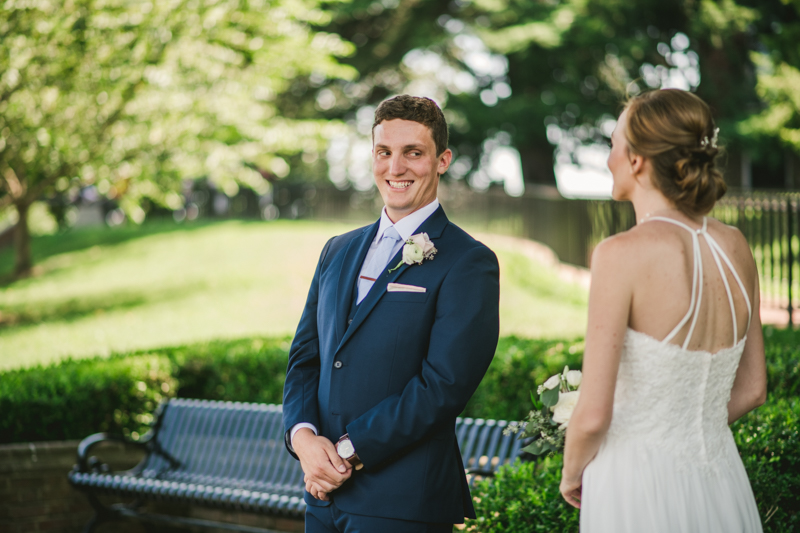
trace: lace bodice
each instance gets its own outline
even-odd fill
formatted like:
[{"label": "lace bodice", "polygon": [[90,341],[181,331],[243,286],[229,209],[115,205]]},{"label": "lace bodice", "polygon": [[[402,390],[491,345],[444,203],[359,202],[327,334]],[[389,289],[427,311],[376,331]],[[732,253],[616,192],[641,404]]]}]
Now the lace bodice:
[{"label": "lace bodice", "polygon": [[657,340],[645,334],[629,329],[626,335],[618,373],[612,420],[607,440],[639,441],[650,449],[659,449],[677,459],[676,463],[683,467],[713,470],[726,466],[725,442],[732,438],[727,422],[728,418],[727,404],[744,345],[744,339],[735,345],[712,354],[704,351],[690,351],[676,345]]},{"label": "lace bodice", "polygon": [[[733,298],[722,264],[726,265],[741,289],[751,318],[750,302],[743,284],[724,251],[708,233],[705,218],[702,228],[695,229],[673,219],[654,217],[649,220],[660,220],[677,225],[692,233],[694,260],[692,292],[689,312],[664,340],[660,341],[642,333],[628,328],[618,371],[612,419],[607,440],[638,441],[652,449],[658,449],[675,457],[680,468],[700,468],[713,471],[726,466],[727,441],[732,439],[728,424],[727,405],[746,339],[737,340],[738,336]],[[686,349],[698,318],[703,289],[703,267],[700,251],[700,237],[705,238],[726,289],[733,322],[734,337],[731,346],[714,353]],[[682,346],[668,342],[691,320],[689,332]]]}]

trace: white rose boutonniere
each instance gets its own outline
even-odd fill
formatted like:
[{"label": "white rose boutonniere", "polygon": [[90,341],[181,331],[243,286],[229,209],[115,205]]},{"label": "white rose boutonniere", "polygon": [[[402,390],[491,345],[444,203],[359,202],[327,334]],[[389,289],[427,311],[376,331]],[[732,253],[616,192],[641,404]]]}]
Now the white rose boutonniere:
[{"label": "white rose boutonniere", "polygon": [[393,268],[388,271],[391,272],[399,268],[404,264],[410,265],[415,264],[421,264],[425,260],[432,260],[437,251],[426,233],[420,233],[409,237],[406,241],[403,247],[401,261]]}]

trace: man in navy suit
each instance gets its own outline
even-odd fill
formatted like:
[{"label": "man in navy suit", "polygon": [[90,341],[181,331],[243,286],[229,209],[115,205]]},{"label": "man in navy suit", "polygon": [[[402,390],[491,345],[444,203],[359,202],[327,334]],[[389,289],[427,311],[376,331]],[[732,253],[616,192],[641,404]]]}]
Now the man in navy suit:
[{"label": "man in navy suit", "polygon": [[287,449],[301,462],[306,484],[306,532],[452,532],[452,525],[475,515],[455,434],[455,421],[483,377],[493,357],[499,334],[499,270],[495,254],[448,220],[436,197],[439,180],[452,160],[444,114],[431,99],[403,95],[384,101],[376,110],[373,131],[373,175],[385,205],[378,222],[329,240],[323,248],[289,355],[283,409]]}]

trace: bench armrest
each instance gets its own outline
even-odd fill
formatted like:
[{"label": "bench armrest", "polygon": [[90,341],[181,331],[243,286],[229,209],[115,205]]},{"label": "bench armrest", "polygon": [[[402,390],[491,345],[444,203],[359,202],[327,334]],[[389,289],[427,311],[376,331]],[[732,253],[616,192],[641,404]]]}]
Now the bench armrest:
[{"label": "bench armrest", "polygon": [[96,471],[100,468],[100,462],[94,457],[89,456],[91,449],[96,445],[102,442],[117,442],[143,448],[146,446],[146,441],[135,441],[116,436],[110,435],[106,433],[96,433],[85,438],[80,442],[77,452],[77,458],[78,462],[75,466],[75,470],[85,473]]}]

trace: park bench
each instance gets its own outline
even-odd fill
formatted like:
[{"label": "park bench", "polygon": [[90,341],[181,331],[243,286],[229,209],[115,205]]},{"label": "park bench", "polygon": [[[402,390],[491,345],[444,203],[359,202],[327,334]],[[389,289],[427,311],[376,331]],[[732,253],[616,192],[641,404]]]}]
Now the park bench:
[{"label": "park bench", "polygon": [[[184,399],[172,399],[159,407],[152,430],[140,440],[131,443],[143,449],[145,458],[131,470],[114,472],[90,453],[92,448],[101,442],[118,439],[102,433],[86,437],[78,447],[78,462],[69,474],[69,483],[86,494],[96,513],[83,531],[90,532],[101,523],[128,517],[145,522],[221,528],[245,532],[267,532],[271,530],[253,527],[142,511],[147,502],[184,503],[198,506],[302,519],[305,511],[303,475],[298,462],[285,451],[282,406],[276,405]],[[513,436],[501,435],[506,421],[458,418],[456,431],[466,470],[472,480],[493,475],[500,466],[510,463],[518,456],[521,443]],[[99,500],[101,495],[132,499],[134,503],[106,505]]]}]

